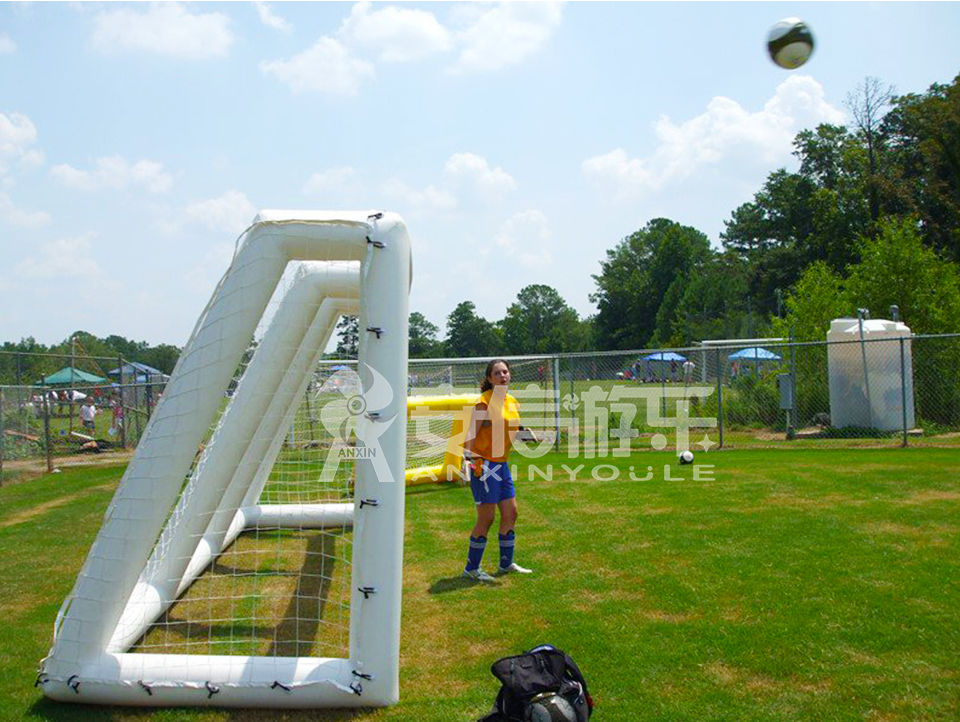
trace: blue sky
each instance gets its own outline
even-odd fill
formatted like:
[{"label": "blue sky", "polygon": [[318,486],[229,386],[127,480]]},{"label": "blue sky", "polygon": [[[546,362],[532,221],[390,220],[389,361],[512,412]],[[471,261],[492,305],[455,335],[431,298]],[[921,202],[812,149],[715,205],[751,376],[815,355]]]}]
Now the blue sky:
[{"label": "blue sky", "polygon": [[[470,298],[486,319],[500,319],[523,285],[552,284],[581,315],[595,311],[587,298],[605,251],[655,216],[667,217],[703,230],[715,244],[732,209],[751,198],[771,169],[796,166],[790,154],[794,133],[822,122],[846,122],[845,96],[869,75],[903,92],[921,92],[960,73],[960,6],[956,3],[301,3],[2,3],[0,13],[0,339],[30,336],[54,343],[78,329],[182,346],[230,256],[235,238],[260,208],[390,209],[406,218],[415,249],[411,306],[439,326],[458,302]],[[809,63],[794,72],[778,69],[765,56],[764,41],[769,25],[786,16],[802,16],[814,30],[818,46]]]}]

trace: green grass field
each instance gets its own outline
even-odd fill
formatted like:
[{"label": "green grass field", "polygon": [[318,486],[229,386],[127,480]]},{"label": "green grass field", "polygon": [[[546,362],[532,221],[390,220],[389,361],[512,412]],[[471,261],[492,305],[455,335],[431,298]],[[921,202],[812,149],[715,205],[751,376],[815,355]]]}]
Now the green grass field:
[{"label": "green grass field", "polygon": [[[412,722],[474,720],[486,712],[498,688],[488,666],[498,657],[547,641],[569,650],[584,671],[598,704],[595,720],[943,720],[960,718],[960,476],[960,450],[952,448],[737,450],[698,455],[697,462],[714,465],[706,480],[694,481],[692,469],[671,467],[672,481],[663,479],[663,464],[674,463],[672,454],[651,452],[589,462],[548,455],[536,463],[554,466],[554,480],[529,480],[523,463],[519,469],[518,561],[535,569],[530,577],[508,577],[488,587],[459,579],[473,512],[468,490],[455,486],[419,488],[408,492],[401,663],[401,703],[393,708],[370,711],[253,712],[245,710],[135,710],[63,705],[47,702],[33,686],[36,664],[48,650],[54,617],[85,556],[123,468],[77,469],[0,489],[0,620],[0,719],[97,720],[408,720]],[[635,476],[655,472],[648,482],[629,479],[631,465]]]}]

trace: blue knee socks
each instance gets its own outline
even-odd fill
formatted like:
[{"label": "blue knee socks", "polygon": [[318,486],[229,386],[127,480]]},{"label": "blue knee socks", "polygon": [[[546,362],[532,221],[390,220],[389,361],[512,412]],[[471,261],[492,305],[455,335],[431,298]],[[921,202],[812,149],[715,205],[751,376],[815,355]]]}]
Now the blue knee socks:
[{"label": "blue knee socks", "polygon": [[468,557],[466,567],[466,571],[473,571],[479,568],[487,540],[486,537],[475,537],[471,536],[468,551]]},{"label": "blue knee socks", "polygon": [[510,566],[513,562],[515,543],[515,532],[512,530],[505,534],[499,534],[500,558],[500,567],[505,569]]}]

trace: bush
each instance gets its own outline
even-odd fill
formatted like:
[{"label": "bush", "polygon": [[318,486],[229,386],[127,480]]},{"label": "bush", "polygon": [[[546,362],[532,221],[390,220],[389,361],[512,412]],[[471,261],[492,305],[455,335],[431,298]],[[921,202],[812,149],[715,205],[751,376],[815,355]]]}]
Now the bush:
[{"label": "bush", "polygon": [[755,374],[745,374],[737,377],[724,397],[724,414],[725,424],[731,426],[742,426],[751,428],[784,426],[783,415],[779,408],[779,392],[776,386],[776,374],[771,373],[762,377]]}]

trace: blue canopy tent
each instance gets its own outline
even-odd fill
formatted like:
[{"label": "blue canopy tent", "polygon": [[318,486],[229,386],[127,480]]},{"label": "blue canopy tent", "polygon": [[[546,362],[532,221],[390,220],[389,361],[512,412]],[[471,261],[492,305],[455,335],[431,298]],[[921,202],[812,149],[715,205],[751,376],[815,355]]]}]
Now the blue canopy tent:
[{"label": "blue canopy tent", "polygon": [[777,361],[781,360],[781,356],[761,347],[750,347],[739,350],[729,356],[729,361]]},{"label": "blue canopy tent", "polygon": [[146,407],[148,413],[155,402],[156,395],[162,392],[165,383],[169,380],[169,376],[157,369],[141,362],[127,361],[120,366],[108,371],[108,375],[117,379],[117,384],[123,405],[133,407]]},{"label": "blue canopy tent", "polygon": [[109,376],[122,377],[126,382],[133,378],[136,383],[144,383],[149,382],[151,383],[164,381],[170,378],[159,370],[148,365],[139,362],[131,361],[125,363],[120,367],[111,370],[107,372]]},{"label": "blue canopy tent", "polygon": [[687,360],[686,357],[671,351],[659,352],[643,357],[642,361],[650,361],[683,362]]},{"label": "blue canopy tent", "polygon": [[640,366],[642,361],[642,381],[657,381],[662,382],[669,379],[679,380],[679,376],[682,372],[681,367],[682,363],[686,361],[686,357],[672,351],[665,351],[650,354],[641,358],[636,365]]},{"label": "blue canopy tent", "polygon": [[[730,375],[734,377],[745,371],[748,373],[753,369],[759,372],[762,368],[763,362],[776,362],[782,360],[780,356],[773,352],[761,347],[748,347],[729,355],[728,359],[733,367]],[[748,363],[748,367],[743,365]]]}]

